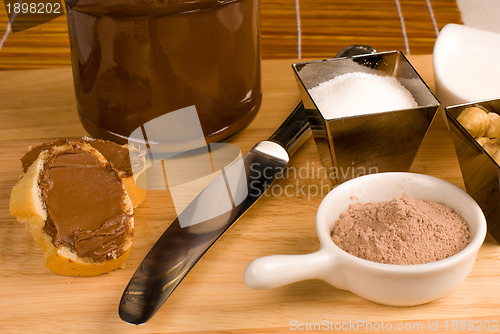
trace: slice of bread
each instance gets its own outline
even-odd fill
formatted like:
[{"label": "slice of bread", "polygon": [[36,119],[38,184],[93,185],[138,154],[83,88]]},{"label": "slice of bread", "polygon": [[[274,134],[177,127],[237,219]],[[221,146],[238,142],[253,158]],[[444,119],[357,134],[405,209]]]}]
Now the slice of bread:
[{"label": "slice of bread", "polygon": [[[128,144],[120,145],[111,141],[91,138],[89,137],[84,137],[81,139],[76,141],[84,142],[89,144],[100,152],[111,164],[118,172],[132,201],[133,207],[136,208],[145,200],[146,194],[146,190],[138,187],[135,182],[131,165]],[[29,148],[28,152],[21,158],[21,160],[24,174],[29,167],[38,157],[41,152],[45,150],[49,150],[53,147],[67,144],[71,140],[61,139],[60,139]],[[138,163],[142,163],[140,160]]]},{"label": "slice of bread", "polygon": [[[128,256],[132,245],[134,224],[132,203],[118,172],[103,155],[88,143],[65,141],[62,145],[54,146],[40,152],[37,159],[31,164],[12,189],[9,207],[11,214],[17,217],[18,221],[26,224],[34,239],[42,248],[48,268],[58,274],[70,276],[94,276],[109,272],[119,267]],[[67,160],[77,156],[84,160]],[[69,205],[55,205],[61,202]],[[97,228],[89,229],[90,224]],[[100,222],[100,217],[106,217]],[[108,211],[111,216],[107,217]]]}]

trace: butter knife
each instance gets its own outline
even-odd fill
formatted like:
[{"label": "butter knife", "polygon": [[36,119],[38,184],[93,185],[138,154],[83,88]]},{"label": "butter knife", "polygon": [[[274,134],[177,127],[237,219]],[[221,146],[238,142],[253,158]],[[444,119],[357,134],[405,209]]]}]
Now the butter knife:
[{"label": "butter knife", "polygon": [[[119,307],[119,317],[127,323],[139,325],[147,322],[168,298],[182,280],[206,252],[231,225],[246,212],[284,170],[293,154],[310,136],[311,132],[304,108],[301,101],[284,122],[269,139],[258,143],[247,153],[241,157],[239,162],[244,164],[247,190],[246,196],[240,203],[227,212],[216,217],[192,225],[184,223],[194,217],[204,213],[198,208],[216,206],[219,187],[209,186],[217,182],[217,178],[206,187],[166,230],[149,252],[132,277],[122,296]],[[226,174],[221,174],[218,178],[226,178]],[[179,222],[184,221],[183,228]]]}]

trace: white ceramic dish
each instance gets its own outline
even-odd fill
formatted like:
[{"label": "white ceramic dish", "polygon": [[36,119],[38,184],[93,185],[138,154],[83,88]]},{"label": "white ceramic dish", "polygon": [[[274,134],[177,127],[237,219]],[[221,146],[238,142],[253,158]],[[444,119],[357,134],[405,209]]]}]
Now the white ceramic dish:
[{"label": "white ceramic dish", "polygon": [[[321,279],[340,289],[348,290],[369,300],[386,305],[403,306],[423,304],[445,295],[466,278],[474,263],[478,251],[484,240],[486,233],[486,221],[480,208],[470,196],[459,188],[443,180],[426,175],[409,173],[381,173],[359,177],[348,181],[333,189],[323,200],[318,209],[316,227],[321,246],[320,250],[314,253],[305,255],[277,255],[260,258],[251,262],[245,270],[244,279],[249,288],[262,289],[272,288],[307,279]],[[467,221],[471,235],[471,242],[465,249],[450,257],[436,262],[414,265],[403,265],[383,264],[369,261],[353,256],[336,246],[329,235],[333,225],[341,213],[347,210],[354,202],[379,202],[401,197],[405,194],[417,198],[441,202],[451,207]]]},{"label": "white ceramic dish", "polygon": [[500,75],[500,64],[499,60],[500,48],[500,34],[495,32],[487,31],[455,24],[448,24],[441,31],[435,43],[433,54],[433,60],[434,76],[437,96],[443,106],[447,106],[495,98],[500,98],[500,87],[497,82]]}]

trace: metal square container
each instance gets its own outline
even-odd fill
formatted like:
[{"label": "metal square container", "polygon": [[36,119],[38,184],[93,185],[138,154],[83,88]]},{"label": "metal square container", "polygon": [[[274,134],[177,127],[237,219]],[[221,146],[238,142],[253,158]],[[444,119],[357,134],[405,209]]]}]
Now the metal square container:
[{"label": "metal square container", "polygon": [[[422,79],[400,51],[392,51],[366,55],[354,56],[350,58],[337,58],[310,62],[296,63],[293,67],[301,95],[312,130],[321,161],[333,183],[338,184],[358,176],[377,172],[398,171],[408,171],[423,139],[439,106],[439,102]],[[340,75],[352,72],[360,72],[371,73],[383,76],[394,76],[411,92],[419,107],[386,112],[332,119],[325,117],[312,98],[308,90]]]},{"label": "metal square container", "polygon": [[488,230],[495,239],[500,243],[500,167],[495,161],[456,119],[464,109],[473,106],[481,106],[492,112],[500,114],[500,99],[483,101],[446,107],[445,112],[448,122],[450,131],[457,155],[464,183],[468,194],[472,196],[479,205],[483,211],[487,220]]}]

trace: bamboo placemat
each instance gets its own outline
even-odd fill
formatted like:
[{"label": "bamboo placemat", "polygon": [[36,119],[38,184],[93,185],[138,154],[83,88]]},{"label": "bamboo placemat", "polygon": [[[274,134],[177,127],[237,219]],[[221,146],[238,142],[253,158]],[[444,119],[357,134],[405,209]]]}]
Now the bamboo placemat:
[{"label": "bamboo placemat", "polygon": [[[369,44],[381,51],[398,49],[408,54],[431,54],[437,32],[447,23],[461,23],[461,16],[455,0],[265,0],[261,0],[261,29],[262,55],[263,59],[283,58],[327,58],[334,55],[345,46],[351,44]],[[70,54],[66,20],[64,16],[34,28],[10,34],[6,40],[3,48],[0,52],[0,70],[54,67],[70,65]],[[0,4],[0,35],[4,34],[8,21],[5,7]]]}]

